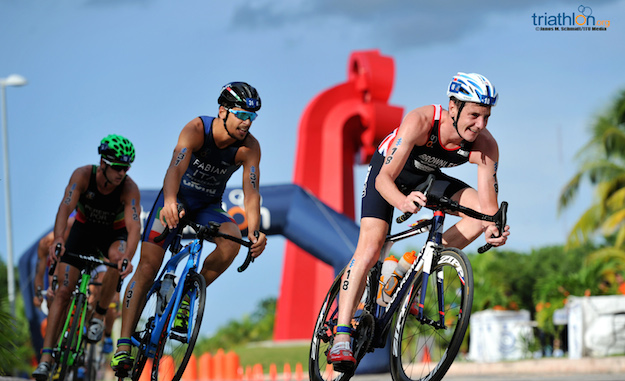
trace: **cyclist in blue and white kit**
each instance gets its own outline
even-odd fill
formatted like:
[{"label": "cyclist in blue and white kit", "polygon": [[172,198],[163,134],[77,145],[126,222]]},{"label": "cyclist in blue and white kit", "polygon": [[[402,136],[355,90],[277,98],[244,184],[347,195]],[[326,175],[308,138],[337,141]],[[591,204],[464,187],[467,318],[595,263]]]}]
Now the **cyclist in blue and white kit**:
[{"label": "cyclist in blue and white kit", "polygon": [[[497,195],[498,191],[497,170],[499,155],[497,143],[486,127],[492,108],[496,104],[498,96],[494,86],[484,77],[478,74],[458,73],[451,81],[446,95],[450,98],[447,111],[439,105],[429,105],[412,110],[405,117],[400,126],[383,141],[371,161],[362,197],[362,208],[359,240],[349,268],[343,278],[343,286],[340,292],[338,324],[333,346],[327,357],[337,371],[350,372],[356,364],[350,343],[351,320],[364,288],[365,276],[378,259],[392,219],[393,208],[398,208],[402,212],[416,213],[427,202],[424,194],[412,189],[424,182],[429,174],[435,174],[435,179],[430,192],[439,196],[444,195],[461,204],[486,214],[494,214],[498,209]],[[504,245],[509,234],[507,225],[500,236],[494,224],[459,215],[463,218],[443,234],[443,244],[462,249],[484,232],[487,242],[495,246]],[[440,169],[460,165],[468,162],[477,165],[477,191],[465,183],[442,173]]]},{"label": "cyclist in blue and white kit", "polygon": [[[261,154],[259,142],[248,132],[261,106],[261,100],[255,88],[244,82],[231,82],[223,87],[218,98],[219,110],[217,118],[202,116],[194,119],[183,128],[173,154],[172,160],[165,176],[163,187],[152,209],[144,232],[140,260],[136,272],[128,284],[122,304],[122,319],[121,336],[117,343],[118,349],[111,362],[112,367],[120,377],[131,368],[133,360],[130,355],[130,337],[134,331],[147,293],[163,261],[165,250],[174,238],[180,218],[186,214],[192,220],[203,225],[211,221],[221,223],[220,231],[235,237],[242,237],[239,228],[231,216],[221,208],[221,199],[228,180],[239,167],[243,166],[243,183],[244,203],[248,225],[248,238],[253,244],[251,248],[252,257],[256,257],[262,253],[266,244],[265,233],[259,232],[260,224],[259,166]],[[240,244],[221,238],[215,238],[216,248],[205,260],[201,272],[208,286],[229,267],[238,253]],[[174,330],[186,330],[187,317],[177,315]],[[154,239],[164,231],[166,226],[172,230],[163,242],[154,243]],[[178,213],[178,203],[183,203],[185,210]],[[255,232],[259,233],[259,237],[255,238]]]}]

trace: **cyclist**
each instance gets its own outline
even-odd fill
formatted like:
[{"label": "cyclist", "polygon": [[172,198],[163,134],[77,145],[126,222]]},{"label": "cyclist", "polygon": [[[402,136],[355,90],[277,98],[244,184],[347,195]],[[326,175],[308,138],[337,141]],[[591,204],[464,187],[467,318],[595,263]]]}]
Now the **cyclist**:
[{"label": "cyclist", "polygon": [[[260,223],[259,165],[261,154],[259,143],[249,130],[261,106],[261,100],[256,89],[245,82],[231,82],[222,87],[218,100],[219,108],[217,117],[200,116],[192,120],[182,129],[164,180],[163,187],[152,209],[143,234],[140,260],[137,270],[128,284],[122,304],[122,319],[121,336],[117,343],[117,351],[111,362],[111,366],[119,376],[123,375],[134,365],[130,353],[130,336],[134,331],[148,291],[163,261],[165,250],[174,238],[179,219],[186,214],[195,222],[206,225],[210,221],[221,223],[220,232],[241,238],[241,233],[233,218],[221,208],[221,199],[228,180],[239,167],[243,165],[243,182],[244,202],[248,224],[248,237],[253,243],[251,251],[254,258],[262,253],[266,244],[266,236],[259,231]],[[221,238],[215,238],[216,248],[204,261],[201,272],[208,286],[230,266],[239,250],[240,244]],[[177,313],[174,330],[186,333],[187,314]],[[171,231],[163,242],[154,243],[154,239],[164,231],[167,226]],[[185,210],[178,213],[178,202],[184,204]],[[256,239],[255,232],[260,235]]]},{"label": "cyclist", "polygon": [[[447,196],[463,205],[480,211],[486,214],[494,214],[498,209],[497,195],[498,191],[497,170],[499,156],[497,142],[486,128],[492,107],[496,104],[498,96],[494,86],[484,77],[478,74],[457,73],[452,79],[447,92],[449,99],[448,111],[440,105],[430,105],[414,109],[407,114],[399,127],[386,137],[379,146],[371,161],[362,195],[360,232],[357,247],[343,278],[344,285],[340,291],[338,325],[333,346],[327,359],[334,364],[334,369],[343,372],[351,371],[356,363],[350,343],[351,326],[350,322],[363,291],[366,274],[377,261],[392,220],[393,207],[405,212],[415,213],[427,203],[424,193],[411,191],[431,174],[436,176],[431,189],[431,193]],[[460,215],[461,220],[443,234],[444,245],[462,249],[484,232],[488,243],[498,247],[506,243],[509,227],[505,227],[500,237],[495,225]],[[453,167],[468,162],[477,165],[477,191],[463,182],[442,173],[440,168]]]},{"label": "cyclist", "polygon": [[[49,279],[47,272],[49,265],[49,251],[53,241],[54,241],[54,231],[51,231],[39,240],[37,250],[37,259],[36,272],[33,283],[34,283],[35,295],[33,299],[34,307],[41,308],[43,301],[43,291],[46,290],[46,299],[48,304],[52,304],[53,294],[54,290],[51,289],[51,278]],[[67,227],[64,234],[66,240],[75,218],[71,215],[68,220]]]},{"label": "cyclist", "polygon": [[[119,264],[118,271],[110,268],[103,277],[100,298],[96,304],[87,334],[87,340],[96,342],[101,339],[104,326],[103,320],[115,291],[119,275],[125,276],[132,271],[131,259],[137,247],[140,237],[140,193],[137,186],[127,173],[135,157],[134,147],[128,139],[118,135],[109,135],[101,141],[98,151],[101,157],[99,166],[89,165],[77,168],[72,175],[57,213],[54,230],[54,240],[50,246],[49,255],[54,258],[54,248],[59,242],[62,246],[60,263],[55,270],[60,283],[50,308],[40,363],[32,375],[38,381],[46,380],[49,376],[52,362],[52,346],[56,343],[69,301],[79,277],[80,262],[63,254],[67,251],[78,254],[91,255],[98,253]],[[66,241],[63,236],[69,215],[75,208],[77,212],[76,218]],[[125,271],[120,271],[123,259],[128,259],[129,264]]]}]

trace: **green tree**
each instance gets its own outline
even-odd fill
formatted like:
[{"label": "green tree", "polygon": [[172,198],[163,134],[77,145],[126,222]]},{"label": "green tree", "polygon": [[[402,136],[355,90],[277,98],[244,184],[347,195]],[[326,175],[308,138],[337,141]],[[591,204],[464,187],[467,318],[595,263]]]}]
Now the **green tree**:
[{"label": "green tree", "polygon": [[206,352],[213,352],[220,348],[227,350],[253,342],[270,340],[273,336],[273,329],[275,317],[276,303],[276,298],[268,298],[261,301],[251,316],[247,315],[238,320],[232,320],[218,329],[214,335],[208,338],[200,338],[193,351],[198,354]]},{"label": "green tree", "polygon": [[[14,376],[22,375],[30,372],[31,369],[30,365],[34,352],[31,345],[30,336],[29,325],[24,312],[24,304],[20,294],[16,294],[15,307],[15,314],[11,314],[9,304],[5,297],[8,295],[7,278],[7,269],[4,263],[0,260],[0,374]],[[16,281],[19,281],[18,277],[16,272]]]},{"label": "green tree", "polygon": [[568,244],[572,247],[597,236],[613,236],[613,246],[621,250],[625,249],[625,90],[623,90],[605,112],[597,117],[591,127],[591,139],[577,154],[581,162],[580,169],[565,186],[560,196],[559,205],[560,210],[570,206],[572,201],[577,196],[582,180],[587,179],[595,188],[595,196],[593,204],[585,211],[573,227],[568,239]]}]

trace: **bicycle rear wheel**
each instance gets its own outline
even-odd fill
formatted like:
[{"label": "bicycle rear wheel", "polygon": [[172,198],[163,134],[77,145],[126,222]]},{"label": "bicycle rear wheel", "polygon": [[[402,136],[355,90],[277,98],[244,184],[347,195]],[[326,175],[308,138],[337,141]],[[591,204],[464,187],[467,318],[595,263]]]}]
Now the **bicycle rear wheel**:
[{"label": "bicycle rear wheel", "polygon": [[[146,301],[138,321],[133,337],[135,339],[139,342],[138,346],[131,346],[131,355],[134,360],[134,363],[130,375],[132,381],[138,381],[143,371],[148,358],[147,354],[147,350],[154,327],[155,318],[158,306],[160,306],[159,297],[159,289],[158,287],[146,296]],[[149,369],[145,371],[150,371]]]},{"label": "bicycle rear wheel", "polygon": [[[393,380],[408,381],[428,380],[437,381],[442,379],[454,360],[463,341],[469,322],[473,299],[473,276],[470,262],[462,251],[452,248],[441,250],[440,257],[432,267],[432,271],[428,283],[423,310],[423,319],[419,320],[412,303],[418,304],[422,288],[422,274],[416,277],[412,285],[412,292],[408,293],[397,312],[390,358]],[[437,278],[440,279],[443,275],[442,290],[442,300],[437,288]],[[439,303],[443,304],[444,322],[440,323]]]},{"label": "bicycle rear wheel", "polygon": [[168,321],[170,323],[165,325],[161,334],[158,347],[155,354],[152,375],[158,374],[158,381],[179,381],[185,370],[188,362],[192,354],[199,332],[204,312],[206,295],[206,285],[204,277],[199,274],[190,272],[185,281],[183,292],[183,299],[188,298],[190,304],[189,315],[186,334],[181,334],[173,331],[172,328],[177,311],[173,311]]},{"label": "bicycle rear wheel", "polygon": [[98,374],[100,370],[103,363],[102,342],[96,343],[89,343],[85,346],[87,347],[85,351],[86,355],[85,362],[85,376],[84,381],[96,381],[98,378]]},{"label": "bicycle rear wheel", "polygon": [[[322,305],[314,329],[309,355],[309,380],[314,381],[347,381],[353,376],[353,372],[349,373],[342,373],[334,370],[327,357],[333,345],[338,319],[338,301],[343,272],[343,270],[334,280]],[[352,348],[356,361],[356,367],[369,350],[369,346],[373,336],[375,323],[372,315],[367,312],[368,305],[373,299],[371,273],[367,278],[366,288],[360,301],[367,301],[359,305],[352,321],[354,330],[352,334]]]},{"label": "bicycle rear wheel", "polygon": [[333,344],[336,327],[338,323],[338,298],[343,271],[335,279],[330,288],[324,300],[317,319],[314,330],[309,355],[309,377],[311,381],[344,381],[349,380],[350,376],[342,373],[334,372],[331,366],[328,362],[327,357]]}]

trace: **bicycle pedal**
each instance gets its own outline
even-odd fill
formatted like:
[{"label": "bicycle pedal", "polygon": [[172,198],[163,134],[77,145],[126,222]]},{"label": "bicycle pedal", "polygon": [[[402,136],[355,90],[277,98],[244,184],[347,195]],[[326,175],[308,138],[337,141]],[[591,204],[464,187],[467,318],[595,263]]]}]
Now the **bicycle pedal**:
[{"label": "bicycle pedal", "polygon": [[171,331],[169,336],[170,336],[171,339],[181,342],[182,344],[186,344],[187,342],[187,334],[182,334],[178,332],[174,331]]}]

